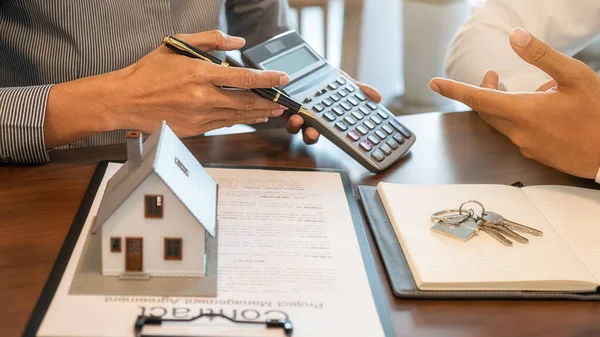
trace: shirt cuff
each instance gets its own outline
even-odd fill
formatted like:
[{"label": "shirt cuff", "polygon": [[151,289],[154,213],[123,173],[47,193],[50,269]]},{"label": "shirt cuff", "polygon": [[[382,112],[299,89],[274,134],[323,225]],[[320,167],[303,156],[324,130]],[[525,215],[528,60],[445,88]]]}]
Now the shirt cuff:
[{"label": "shirt cuff", "polygon": [[596,176],[595,181],[600,184],[600,169],[599,169]]},{"label": "shirt cuff", "polygon": [[44,127],[45,115],[48,95],[52,85],[42,85],[38,86],[5,88],[0,88],[0,164],[19,163],[35,164],[49,162],[49,157],[45,146]]}]

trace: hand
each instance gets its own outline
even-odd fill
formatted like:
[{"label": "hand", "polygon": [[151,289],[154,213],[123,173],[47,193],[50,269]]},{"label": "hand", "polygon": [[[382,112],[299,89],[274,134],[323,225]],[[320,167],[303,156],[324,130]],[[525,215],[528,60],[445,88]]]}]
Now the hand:
[{"label": "hand", "polygon": [[535,93],[507,93],[496,90],[498,83],[498,75],[492,71],[486,72],[480,88],[446,79],[436,78],[430,82],[430,88],[446,97],[462,102],[478,112],[482,119],[508,137],[518,146],[524,155],[570,174],[586,178],[594,178],[600,165],[600,76],[585,64],[561,54],[534,36],[521,29],[514,29],[509,40],[512,48],[522,59],[546,72],[553,80],[543,85]]},{"label": "hand", "polygon": [[[58,146],[97,132],[119,129],[134,129],[151,134],[164,119],[179,137],[193,136],[215,129],[236,124],[249,124],[266,122],[268,118],[281,116],[285,108],[248,91],[223,89],[222,86],[241,88],[267,88],[288,84],[289,78],[285,73],[272,71],[261,71],[242,68],[227,68],[204,61],[176,54],[162,45],[129,67],[114,72],[57,85],[53,87],[49,94],[45,125],[46,147]],[[234,50],[244,46],[244,39],[230,36],[218,31],[176,36],[202,50]]]},{"label": "hand", "polygon": [[[297,134],[304,124],[304,119],[299,114],[293,114],[289,119],[287,125],[287,131],[292,134]],[[354,80],[354,83],[372,100],[378,103],[381,102],[382,96],[377,90],[372,87]],[[306,144],[313,144],[317,142],[320,135],[318,131],[311,127],[306,127],[308,128],[303,129],[303,139]],[[349,76],[342,71],[340,72],[344,73],[348,78]]]}]

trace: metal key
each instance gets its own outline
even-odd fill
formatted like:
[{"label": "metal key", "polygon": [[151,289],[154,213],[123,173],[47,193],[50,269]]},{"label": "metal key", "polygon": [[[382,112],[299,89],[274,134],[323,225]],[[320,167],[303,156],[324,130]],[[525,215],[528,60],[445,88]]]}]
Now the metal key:
[{"label": "metal key", "polygon": [[480,224],[479,229],[506,246],[512,246],[513,243],[509,240],[504,237],[504,236],[488,225],[487,226],[485,223],[481,225]]},{"label": "metal key", "polygon": [[543,232],[539,230],[511,221],[505,218],[499,214],[494,212],[487,211],[484,213],[480,213],[476,214],[476,217],[490,223],[523,232],[536,236],[543,236]]},{"label": "metal key", "polygon": [[528,239],[524,237],[504,226],[500,225],[498,225],[487,222],[486,224],[504,236],[523,244],[525,244],[530,243]]}]

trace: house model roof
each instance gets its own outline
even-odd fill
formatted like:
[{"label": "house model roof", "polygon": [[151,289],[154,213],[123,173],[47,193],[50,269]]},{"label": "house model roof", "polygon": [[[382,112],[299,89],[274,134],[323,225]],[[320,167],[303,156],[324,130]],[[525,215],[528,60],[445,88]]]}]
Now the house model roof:
[{"label": "house model roof", "polygon": [[94,234],[132,193],[151,173],[155,173],[172,191],[193,216],[206,230],[213,238],[216,234],[217,186],[215,182],[187,148],[168,126],[164,122],[144,143],[140,166],[132,171],[128,168],[132,164],[130,160],[123,165],[108,182],[92,231]]}]

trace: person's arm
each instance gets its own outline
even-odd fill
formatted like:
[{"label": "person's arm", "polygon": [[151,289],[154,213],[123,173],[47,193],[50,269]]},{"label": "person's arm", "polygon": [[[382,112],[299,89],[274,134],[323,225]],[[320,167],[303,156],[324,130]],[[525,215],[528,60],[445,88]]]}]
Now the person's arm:
[{"label": "person's arm", "polygon": [[45,117],[46,104],[51,85],[45,85],[41,86],[5,88],[0,88],[0,164],[17,163],[43,163],[49,160],[46,150],[43,125]]},{"label": "person's arm", "polygon": [[[227,90],[222,87],[253,88],[267,88],[289,84],[289,77],[282,72],[234,68],[224,68],[211,63],[178,55],[162,45],[130,66],[116,71],[53,85],[16,88],[0,88],[0,163],[43,163],[49,160],[46,150],[104,131],[131,129],[151,133],[165,120],[179,137],[194,136],[215,129],[236,124],[252,124],[265,122],[271,117],[280,117],[283,113],[283,107],[248,91]],[[239,49],[244,46],[245,40],[215,31],[185,35],[176,35],[181,39],[206,51]]]},{"label": "person's arm", "polygon": [[569,56],[573,56],[593,40],[600,32],[600,0],[529,0],[525,1],[515,0],[487,0],[474,7],[472,15],[459,31],[451,45],[446,62],[446,70],[448,77],[458,81],[478,85],[487,69],[493,69],[499,74],[500,88],[509,91],[533,91],[551,79],[548,75],[520,59],[513,51],[508,43],[509,36],[513,28],[522,27],[538,36],[552,47]]},{"label": "person's arm", "polygon": [[240,0],[227,0],[226,5],[226,15],[228,23],[228,33],[232,35],[239,36],[245,38],[247,42],[244,48],[249,48],[261,43],[270,38],[293,28],[295,23],[290,12],[287,0],[258,0],[254,1]]}]

